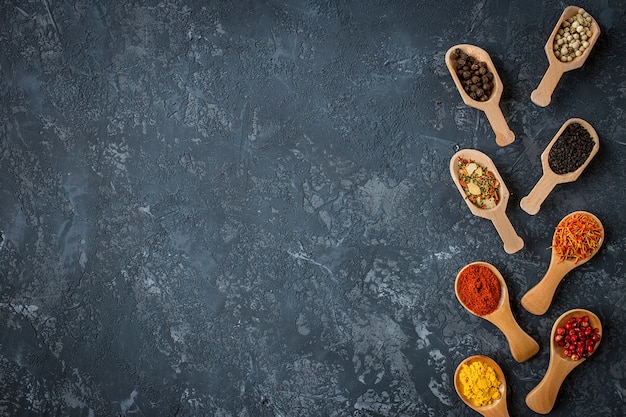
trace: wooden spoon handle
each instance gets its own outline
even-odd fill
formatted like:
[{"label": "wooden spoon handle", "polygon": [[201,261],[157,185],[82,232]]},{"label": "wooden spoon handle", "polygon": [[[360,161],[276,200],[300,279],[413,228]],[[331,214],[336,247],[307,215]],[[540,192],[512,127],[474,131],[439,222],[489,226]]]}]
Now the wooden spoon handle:
[{"label": "wooden spoon handle", "polygon": [[521,303],[524,308],[531,313],[537,315],[542,315],[547,311],[551,303],[557,288],[563,278],[574,266],[571,262],[565,262],[555,263],[553,262],[549,268],[545,276],[521,298]]},{"label": "wooden spoon handle", "polygon": [[555,403],[557,395],[564,380],[574,367],[568,366],[549,366],[547,371],[544,377],[536,387],[527,394],[525,401],[529,408],[539,414],[548,414],[552,409]]},{"label": "wooden spoon handle", "polygon": [[485,417],[510,417],[507,406],[505,396],[499,401],[501,401],[497,407],[482,410],[476,409],[477,412],[481,414]]},{"label": "wooden spoon handle", "polygon": [[557,183],[554,176],[550,176],[544,174],[527,196],[521,199],[520,204],[521,208],[526,212],[531,215],[537,214],[542,204]]},{"label": "wooden spoon handle", "polygon": [[495,138],[496,142],[499,146],[506,146],[514,142],[515,138],[515,134],[510,130],[502,112],[499,106],[497,104],[496,106],[492,106],[484,110],[488,120],[495,134]]},{"label": "wooden spoon handle", "polygon": [[[492,222],[494,225],[504,244],[504,249],[507,253],[511,254],[516,252],[523,248],[524,242],[522,238],[517,234],[510,221],[504,212],[502,211],[496,213],[492,218]],[[504,202],[499,203],[503,204]]]},{"label": "wooden spoon handle", "polygon": [[546,107],[550,103],[552,94],[564,72],[561,69],[554,65],[549,65],[549,66],[539,85],[531,94],[531,101],[537,105],[542,107]]},{"label": "wooden spoon handle", "polygon": [[521,328],[514,318],[509,308],[507,309],[494,321],[491,322],[500,329],[506,338],[512,355],[515,360],[521,363],[524,362],[534,356],[539,350],[539,344]]}]

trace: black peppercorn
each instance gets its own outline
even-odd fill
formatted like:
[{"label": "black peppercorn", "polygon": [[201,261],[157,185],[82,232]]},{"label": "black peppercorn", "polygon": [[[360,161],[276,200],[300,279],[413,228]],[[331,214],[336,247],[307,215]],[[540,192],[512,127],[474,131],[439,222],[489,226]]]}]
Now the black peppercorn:
[{"label": "black peppercorn", "polygon": [[552,171],[559,175],[569,173],[575,171],[585,163],[594,147],[594,142],[589,132],[580,123],[572,123],[566,127],[554,143],[549,152],[548,159],[549,165]]}]

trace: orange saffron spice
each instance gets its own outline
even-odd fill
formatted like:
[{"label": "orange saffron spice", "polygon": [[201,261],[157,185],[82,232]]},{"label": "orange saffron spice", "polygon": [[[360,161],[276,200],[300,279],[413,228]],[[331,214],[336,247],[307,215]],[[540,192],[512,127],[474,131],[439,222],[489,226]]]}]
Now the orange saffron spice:
[{"label": "orange saffron spice", "polygon": [[479,316],[484,316],[493,312],[498,306],[501,296],[502,291],[500,282],[495,274],[489,267],[479,264],[470,265],[463,269],[458,279],[457,288],[458,295],[462,303],[475,314]]},{"label": "orange saffron spice", "polygon": [[564,218],[558,225],[555,232],[551,248],[553,248],[560,261],[569,260],[576,263],[580,260],[588,258],[599,247],[603,235],[601,225],[592,217],[584,213],[573,213]]}]

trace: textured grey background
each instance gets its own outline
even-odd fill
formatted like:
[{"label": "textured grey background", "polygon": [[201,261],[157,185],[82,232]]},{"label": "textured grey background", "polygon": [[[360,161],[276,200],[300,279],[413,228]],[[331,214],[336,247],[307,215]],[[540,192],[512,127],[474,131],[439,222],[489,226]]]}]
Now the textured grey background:
[{"label": "textured grey background", "polygon": [[[454,369],[467,356],[484,353],[499,361],[507,378],[511,416],[532,416],[523,398],[542,378],[548,363],[548,335],[555,318],[572,307],[589,308],[602,318],[605,334],[598,352],[565,380],[552,416],[621,416],[626,414],[625,220],[626,144],[623,109],[626,103],[625,10],[621,1],[580,1],[600,24],[603,33],[584,67],[564,75],[547,109],[534,106],[529,97],[548,67],[543,47],[566,3],[558,1],[248,1],[12,0],[0,4],[0,415],[14,416],[476,416],[455,394],[452,381]],[[477,259],[494,264],[507,280],[513,311],[521,326],[542,345],[538,355],[521,365],[513,360],[503,336],[494,326],[467,313],[455,298],[452,281],[461,267]],[[539,318],[526,312],[518,301],[547,271],[552,233],[559,220],[574,209],[596,213],[606,227],[606,242],[598,255],[564,280],[549,311]],[[519,253],[507,255],[491,222],[472,216],[450,179],[448,163],[459,148],[477,148],[492,157],[511,192],[507,215],[526,244]],[[457,43],[473,43],[489,51],[505,86],[501,107],[517,141],[500,149],[484,114],[463,104],[444,63],[445,50]],[[555,187],[537,216],[528,216],[518,205],[541,176],[540,154],[562,124],[572,116],[588,120],[600,134],[601,150],[577,182]]]}]

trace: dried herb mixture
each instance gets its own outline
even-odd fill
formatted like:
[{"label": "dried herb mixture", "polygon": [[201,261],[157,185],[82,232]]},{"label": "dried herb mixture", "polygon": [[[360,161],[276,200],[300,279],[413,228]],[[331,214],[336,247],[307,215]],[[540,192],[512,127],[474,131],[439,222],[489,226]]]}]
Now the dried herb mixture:
[{"label": "dried herb mixture", "polygon": [[459,157],[458,172],[459,182],[465,192],[466,198],[479,208],[486,209],[494,208],[499,203],[499,190],[500,184],[493,173],[484,167],[472,160]]}]

